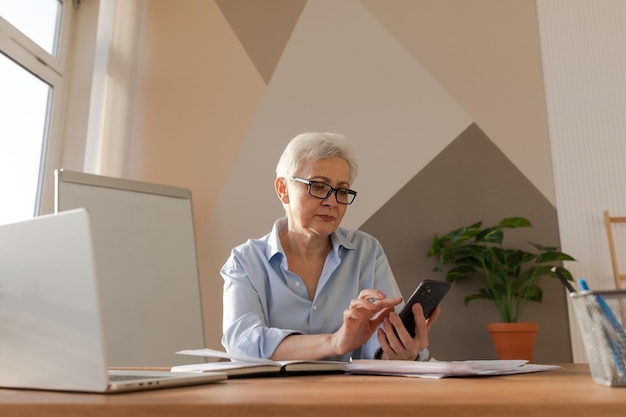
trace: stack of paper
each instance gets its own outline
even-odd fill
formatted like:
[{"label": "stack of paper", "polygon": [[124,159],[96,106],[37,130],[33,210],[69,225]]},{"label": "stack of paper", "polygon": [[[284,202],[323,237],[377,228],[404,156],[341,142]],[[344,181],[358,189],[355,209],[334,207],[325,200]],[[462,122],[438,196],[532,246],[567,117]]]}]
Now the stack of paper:
[{"label": "stack of paper", "polygon": [[535,372],[559,369],[561,366],[553,365],[530,364],[525,360],[483,360],[453,361],[449,362],[432,360],[427,362],[420,362],[397,360],[353,360],[347,367],[347,372],[359,374],[391,375],[412,377],[433,378],[468,376],[485,376],[506,375]]},{"label": "stack of paper", "polygon": [[267,359],[236,355],[211,349],[180,350],[178,354],[226,359],[230,361],[172,366],[171,371],[176,372],[197,372],[218,371],[225,372],[231,377],[239,376],[300,374],[338,372],[357,374],[390,375],[411,377],[432,378],[471,376],[485,376],[508,375],[553,370],[561,368],[556,365],[529,364],[527,360],[480,360],[458,361],[440,361],[432,360],[427,362],[396,360],[353,360],[349,362],[340,362],[313,360],[274,361]]}]

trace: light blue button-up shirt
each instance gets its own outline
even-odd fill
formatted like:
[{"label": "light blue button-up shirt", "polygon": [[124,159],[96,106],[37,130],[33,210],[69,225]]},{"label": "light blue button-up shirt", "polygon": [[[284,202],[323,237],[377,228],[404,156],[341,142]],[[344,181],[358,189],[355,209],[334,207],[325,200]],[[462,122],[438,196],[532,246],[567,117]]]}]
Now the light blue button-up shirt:
[{"label": "light blue button-up shirt", "polygon": [[[221,272],[224,282],[223,338],[222,343],[228,352],[255,357],[269,358],[284,338],[292,334],[330,334],[335,332],[343,325],[343,312],[362,289],[379,289],[389,298],[402,296],[381,245],[374,237],[362,231],[339,228],[330,236],[333,247],[327,258],[320,277],[314,299],[310,300],[304,283],[299,276],[289,271],[287,262],[278,234],[287,228],[287,219],[283,218],[276,221],[270,233],[259,239],[252,239],[233,249]],[[351,358],[373,358],[379,344],[375,334],[360,348],[341,356],[325,359],[347,361]],[[396,307],[396,311],[400,311],[402,304]]]}]

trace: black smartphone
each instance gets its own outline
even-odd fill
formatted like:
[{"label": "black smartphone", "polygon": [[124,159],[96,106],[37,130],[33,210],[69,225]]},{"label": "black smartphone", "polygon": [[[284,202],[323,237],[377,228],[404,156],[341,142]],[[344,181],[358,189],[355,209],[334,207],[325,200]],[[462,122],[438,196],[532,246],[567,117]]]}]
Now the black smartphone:
[{"label": "black smartphone", "polygon": [[411,336],[415,337],[415,325],[412,307],[415,303],[420,303],[422,307],[425,318],[428,318],[450,289],[451,284],[445,281],[431,280],[428,279],[421,282],[414,291],[399,314],[405,327]]}]

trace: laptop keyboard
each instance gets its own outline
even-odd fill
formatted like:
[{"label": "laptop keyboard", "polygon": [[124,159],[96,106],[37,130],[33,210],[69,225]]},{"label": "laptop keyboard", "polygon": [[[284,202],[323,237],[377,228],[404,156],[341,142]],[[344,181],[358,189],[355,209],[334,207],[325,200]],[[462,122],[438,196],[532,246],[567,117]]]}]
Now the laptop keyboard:
[{"label": "laptop keyboard", "polygon": [[161,376],[144,375],[122,374],[110,374],[108,379],[112,382],[133,381],[131,380],[149,379],[158,378]]}]

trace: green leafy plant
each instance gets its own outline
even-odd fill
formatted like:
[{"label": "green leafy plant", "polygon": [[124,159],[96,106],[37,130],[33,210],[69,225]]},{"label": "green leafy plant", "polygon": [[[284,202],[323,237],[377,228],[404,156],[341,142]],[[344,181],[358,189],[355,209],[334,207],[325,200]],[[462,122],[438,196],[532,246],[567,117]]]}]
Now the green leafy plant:
[{"label": "green leafy plant", "polygon": [[[438,261],[433,271],[443,272],[446,265],[451,266],[446,273],[446,280],[450,282],[469,277],[476,279],[481,286],[478,293],[469,295],[464,298],[464,305],[475,299],[491,300],[499,312],[501,322],[517,322],[528,301],[541,302],[543,297],[542,289],[537,285],[539,279],[545,276],[557,278],[551,269],[555,262],[568,261],[576,261],[573,257],[558,250],[558,248],[528,242],[536,249],[535,253],[517,249],[503,249],[504,230],[532,226],[528,219],[521,217],[511,217],[501,220],[497,226],[481,228],[483,222],[477,222],[471,225],[455,229],[442,236],[435,234],[432,245],[427,253],[427,257],[438,257]],[[566,268],[559,268],[566,279],[573,280],[571,273]]]}]

